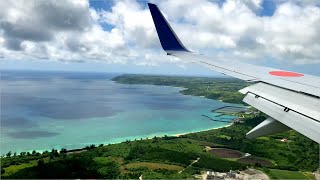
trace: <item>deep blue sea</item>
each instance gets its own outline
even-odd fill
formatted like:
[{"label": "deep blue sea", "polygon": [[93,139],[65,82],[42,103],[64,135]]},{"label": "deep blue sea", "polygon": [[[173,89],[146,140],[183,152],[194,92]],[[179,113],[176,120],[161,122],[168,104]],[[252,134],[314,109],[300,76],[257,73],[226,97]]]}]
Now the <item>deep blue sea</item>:
[{"label": "deep blue sea", "polygon": [[[1,89],[1,142],[0,155],[9,151],[16,152],[36,150],[40,151],[49,150],[53,148],[61,149],[62,147],[68,149],[81,148],[91,144],[106,144],[156,136],[172,135],[226,126],[228,123],[211,121],[201,115],[216,116],[210,111],[215,108],[228,105],[219,101],[198,97],[179,94],[182,88],[148,85],[130,85],[114,83],[111,79],[117,74],[87,73],[61,72],[6,71],[2,71],[0,83]],[[233,116],[221,116],[214,119],[232,120]]]}]

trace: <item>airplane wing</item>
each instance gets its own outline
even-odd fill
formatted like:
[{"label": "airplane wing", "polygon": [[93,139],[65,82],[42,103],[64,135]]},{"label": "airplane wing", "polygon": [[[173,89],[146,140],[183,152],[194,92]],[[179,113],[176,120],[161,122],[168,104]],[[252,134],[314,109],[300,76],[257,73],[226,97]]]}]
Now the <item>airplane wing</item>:
[{"label": "airplane wing", "polygon": [[247,133],[247,138],[253,138],[287,130],[291,128],[312,139],[320,144],[320,77],[294,72],[259,66],[233,61],[215,60],[206,56],[194,53],[188,50],[181,42],[165,18],[156,5],[148,3],[149,8],[162,46],[168,55],[174,56],[200,65],[227,75],[247,81],[256,83],[239,91],[245,95],[243,101],[268,115],[267,119]]}]

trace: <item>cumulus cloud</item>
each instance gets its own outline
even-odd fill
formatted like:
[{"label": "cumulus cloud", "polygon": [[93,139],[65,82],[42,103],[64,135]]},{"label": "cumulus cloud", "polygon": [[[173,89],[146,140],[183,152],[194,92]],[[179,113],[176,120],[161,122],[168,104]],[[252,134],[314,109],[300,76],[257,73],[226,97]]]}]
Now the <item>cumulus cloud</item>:
[{"label": "cumulus cloud", "polygon": [[98,22],[99,16],[95,10],[89,7],[89,2],[85,1],[25,1],[21,0],[19,1],[1,1],[1,7],[6,7],[0,15],[0,51],[4,58],[11,59],[31,59],[29,58],[68,61],[77,61],[79,62],[88,60],[103,60],[109,62],[123,62],[127,60],[121,56],[128,54],[128,49],[123,38],[122,32],[117,29],[113,29],[105,32]]},{"label": "cumulus cloud", "polygon": [[90,13],[88,8],[88,4],[82,3],[76,4],[75,1],[66,2],[58,1],[32,1],[29,3],[21,0],[19,1],[1,1],[1,7],[8,7],[2,9],[4,10],[1,14],[1,20],[0,27],[3,31],[3,35],[6,40],[7,48],[13,50],[21,50],[21,42],[27,40],[35,42],[48,41],[54,38],[55,32],[72,30],[79,31],[83,31],[89,27],[91,18],[90,17]]},{"label": "cumulus cloud", "polygon": [[125,39],[130,43],[143,47],[151,47],[159,45],[156,33],[150,13],[148,9],[144,9],[138,2],[127,0],[125,1],[117,1],[112,8],[110,12],[103,11],[101,12],[102,18],[105,22],[112,25],[118,29],[123,33]]},{"label": "cumulus cloud", "polygon": [[[0,6],[3,7],[0,13],[0,59],[32,59],[55,60],[67,62],[100,61],[108,63],[130,63],[146,66],[156,66],[162,63],[175,63],[179,61],[164,55],[160,48],[160,44],[147,6],[140,2],[128,0],[114,1],[108,10],[90,8],[89,1],[53,1],[30,1],[18,0],[16,1],[0,1]],[[289,63],[298,63],[311,64],[320,63],[320,10],[318,1],[277,1],[276,9],[272,16],[260,16],[258,12],[263,9],[263,0],[227,0],[223,3],[206,0],[168,0],[157,2],[164,14],[168,19],[186,47],[196,52],[206,53],[215,58],[224,59],[257,60],[269,57]]]},{"label": "cumulus cloud", "polygon": [[[181,5],[184,12],[183,14],[176,3],[166,10],[167,2],[161,2],[162,8],[170,17],[175,17],[175,13],[179,12],[178,18],[185,20],[181,23],[176,24],[178,33],[188,47],[205,51],[216,58],[251,59],[257,60],[266,57],[272,57],[276,59],[293,63],[320,63],[320,52],[318,48],[320,44],[319,37],[320,30],[319,26],[320,22],[320,8],[311,2],[307,3],[283,2],[278,4],[273,16],[269,17],[258,16],[255,12],[259,9],[264,7],[261,6],[262,1],[236,1],[228,0],[221,7],[217,4],[206,1],[202,1],[199,3],[194,3],[186,7],[186,4]],[[168,4],[173,3],[170,0]]]}]

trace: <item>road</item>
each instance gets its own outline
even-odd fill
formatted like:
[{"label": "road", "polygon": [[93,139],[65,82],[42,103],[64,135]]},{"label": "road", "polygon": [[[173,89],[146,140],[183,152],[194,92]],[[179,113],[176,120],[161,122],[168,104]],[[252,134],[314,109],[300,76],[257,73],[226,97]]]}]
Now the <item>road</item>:
[{"label": "road", "polygon": [[182,173],[185,169],[191,166],[195,163],[199,161],[200,160],[199,156],[197,159],[192,162],[190,163],[192,164],[190,164],[180,171],[177,173]]}]

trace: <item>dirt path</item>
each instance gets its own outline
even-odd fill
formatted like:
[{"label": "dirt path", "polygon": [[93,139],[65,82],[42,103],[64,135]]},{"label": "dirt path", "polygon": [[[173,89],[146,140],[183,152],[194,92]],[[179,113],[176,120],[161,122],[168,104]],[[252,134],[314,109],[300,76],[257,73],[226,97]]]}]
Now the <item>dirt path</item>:
[{"label": "dirt path", "polygon": [[195,163],[199,161],[200,160],[199,156],[197,159],[192,162],[190,163],[192,164],[190,164],[180,171],[177,173],[182,173],[185,169],[191,166]]}]

